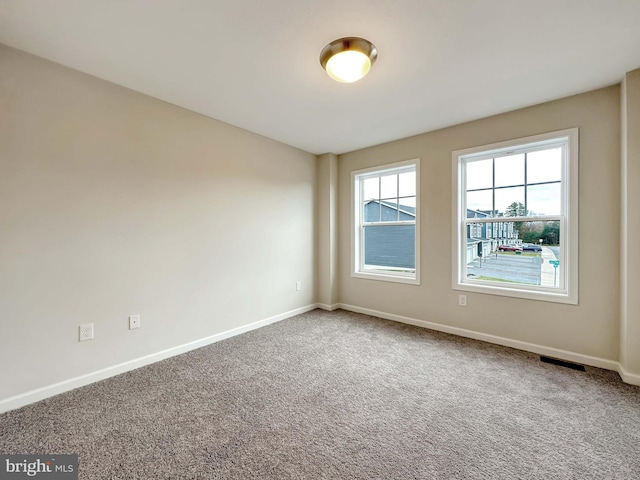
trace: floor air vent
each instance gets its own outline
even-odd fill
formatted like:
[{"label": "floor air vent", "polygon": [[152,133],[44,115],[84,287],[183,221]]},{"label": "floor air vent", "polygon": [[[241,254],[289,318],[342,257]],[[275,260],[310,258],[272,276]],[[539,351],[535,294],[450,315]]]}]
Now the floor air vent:
[{"label": "floor air vent", "polygon": [[585,371],[585,367],[582,365],[561,360],[545,356],[541,356],[540,359],[543,362],[552,364],[580,371]]}]

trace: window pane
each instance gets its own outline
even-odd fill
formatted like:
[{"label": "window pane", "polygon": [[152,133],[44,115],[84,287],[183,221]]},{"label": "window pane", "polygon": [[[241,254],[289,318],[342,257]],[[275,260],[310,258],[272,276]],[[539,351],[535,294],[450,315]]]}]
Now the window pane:
[{"label": "window pane", "polygon": [[516,216],[527,213],[524,212],[524,187],[512,187],[510,188],[495,189],[495,199],[496,209],[498,213],[502,213],[506,216]]},{"label": "window pane", "polygon": [[469,242],[469,240],[478,239],[482,238],[486,236],[486,224],[480,223],[468,223],[467,226],[467,238]]},{"label": "window pane", "polygon": [[415,196],[412,196],[408,197],[403,197],[399,199],[400,206],[401,210],[403,208],[408,209],[411,213],[415,213],[416,202],[416,198]]},{"label": "window pane", "polygon": [[409,172],[403,173],[399,175],[399,196],[403,197],[412,196],[416,196],[416,171]]},{"label": "window pane", "polygon": [[397,202],[387,201],[381,201],[381,221],[385,222],[394,221],[394,222],[398,220],[398,207]]},{"label": "window pane", "polygon": [[398,191],[397,187],[398,181],[398,174],[392,175],[381,176],[381,193],[380,198],[396,198],[398,195]]},{"label": "window pane", "polygon": [[467,217],[468,219],[481,218],[490,218],[492,217],[491,212],[475,210],[467,209]]},{"label": "window pane", "polygon": [[363,201],[374,199],[380,199],[379,192],[379,176],[374,178],[369,178],[364,180],[363,185],[364,183],[363,192]]},{"label": "window pane", "polygon": [[529,215],[557,215],[561,214],[561,183],[553,183],[551,184],[546,184],[530,186],[527,189],[527,204],[529,212]]},{"label": "window pane", "polygon": [[466,189],[470,190],[486,188],[491,188],[493,185],[493,159],[486,159],[488,160],[474,161],[469,161],[466,165]]},{"label": "window pane", "polygon": [[495,158],[495,187],[522,185],[525,183],[524,174],[524,154],[520,154],[503,157]]},{"label": "window pane", "polygon": [[489,213],[494,209],[492,204],[493,200],[492,190],[482,190],[480,191],[467,192],[467,210],[480,211],[484,212]]},{"label": "window pane", "polygon": [[527,184],[543,182],[556,181],[561,181],[562,155],[562,148],[556,148],[528,153],[527,156]]},{"label": "window pane", "polygon": [[364,227],[364,260],[365,268],[372,268],[381,267],[387,269],[393,269],[397,271],[413,271],[415,268],[415,225],[395,225],[393,226],[368,226]]},{"label": "window pane", "polygon": [[[555,246],[559,245],[560,237],[560,225],[558,221],[536,221],[532,222],[520,222],[519,231],[519,237],[524,244],[538,244],[542,243],[542,247],[551,246]],[[559,259],[559,251],[553,254]],[[539,242],[541,238],[543,242]]]},{"label": "window pane", "polygon": [[415,221],[416,209],[416,197],[407,197],[399,199],[399,221]]},{"label": "window pane", "polygon": [[369,201],[364,203],[364,222],[380,222],[380,203],[377,201]]},{"label": "window pane", "polygon": [[486,224],[468,224],[465,256],[466,260],[466,275],[468,279],[483,280],[505,284],[538,285],[549,287],[560,287],[560,274],[561,264],[559,243],[560,235],[559,221],[547,221],[543,222],[495,222],[493,230],[500,233],[491,238],[482,234]]}]

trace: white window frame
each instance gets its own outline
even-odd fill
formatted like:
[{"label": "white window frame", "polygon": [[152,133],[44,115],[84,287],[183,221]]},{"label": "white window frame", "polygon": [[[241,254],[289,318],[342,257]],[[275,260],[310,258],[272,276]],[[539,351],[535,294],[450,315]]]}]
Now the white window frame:
[{"label": "white window frame", "polygon": [[[578,304],[578,127],[455,151],[452,153],[453,175],[453,228],[452,289],[457,290],[543,301],[573,304]],[[537,221],[560,221],[560,257],[562,262],[559,268],[559,287],[548,287],[531,285],[509,284],[466,278],[466,224],[471,223],[495,223],[496,219],[467,219],[465,166],[467,161],[485,159],[555,146],[561,144],[565,147],[563,158],[561,184],[561,215],[509,217],[510,222],[529,221],[533,218]]]},{"label": "white window frame", "polygon": [[[420,158],[408,160],[359,170],[351,172],[351,196],[352,200],[351,219],[351,277],[416,285],[420,285]],[[391,174],[415,169],[416,177],[416,196],[415,237],[415,273],[409,273],[389,271],[382,269],[364,268],[363,242],[364,244],[363,232],[365,224],[364,220],[363,202],[361,202],[363,186],[363,180],[369,177]],[[397,221],[399,222],[384,222],[382,225],[405,225],[409,222]]]}]

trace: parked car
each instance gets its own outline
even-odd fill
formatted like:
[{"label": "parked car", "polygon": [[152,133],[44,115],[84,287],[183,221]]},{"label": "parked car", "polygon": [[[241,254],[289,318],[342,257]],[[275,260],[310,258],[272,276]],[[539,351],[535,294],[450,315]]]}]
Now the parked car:
[{"label": "parked car", "polygon": [[523,250],[522,246],[516,245],[501,245],[498,247],[498,251],[509,252],[522,252]]},{"label": "parked car", "polygon": [[522,248],[524,250],[522,251],[540,252],[542,251],[542,247],[540,245],[530,244],[524,244]]}]

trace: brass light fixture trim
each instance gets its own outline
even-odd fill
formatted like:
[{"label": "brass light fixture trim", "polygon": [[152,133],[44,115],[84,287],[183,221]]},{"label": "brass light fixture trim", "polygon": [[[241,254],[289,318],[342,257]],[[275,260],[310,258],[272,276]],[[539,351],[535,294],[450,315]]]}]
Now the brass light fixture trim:
[{"label": "brass light fixture trim", "polygon": [[[335,40],[324,47],[320,55],[320,62],[322,66],[332,78],[340,82],[347,83],[351,83],[360,79],[367,74],[371,66],[375,63],[378,53],[375,45],[365,39],[357,37],[346,37]],[[344,73],[337,70],[344,65],[348,70]],[[336,62],[339,56],[343,59],[340,61]]]}]

